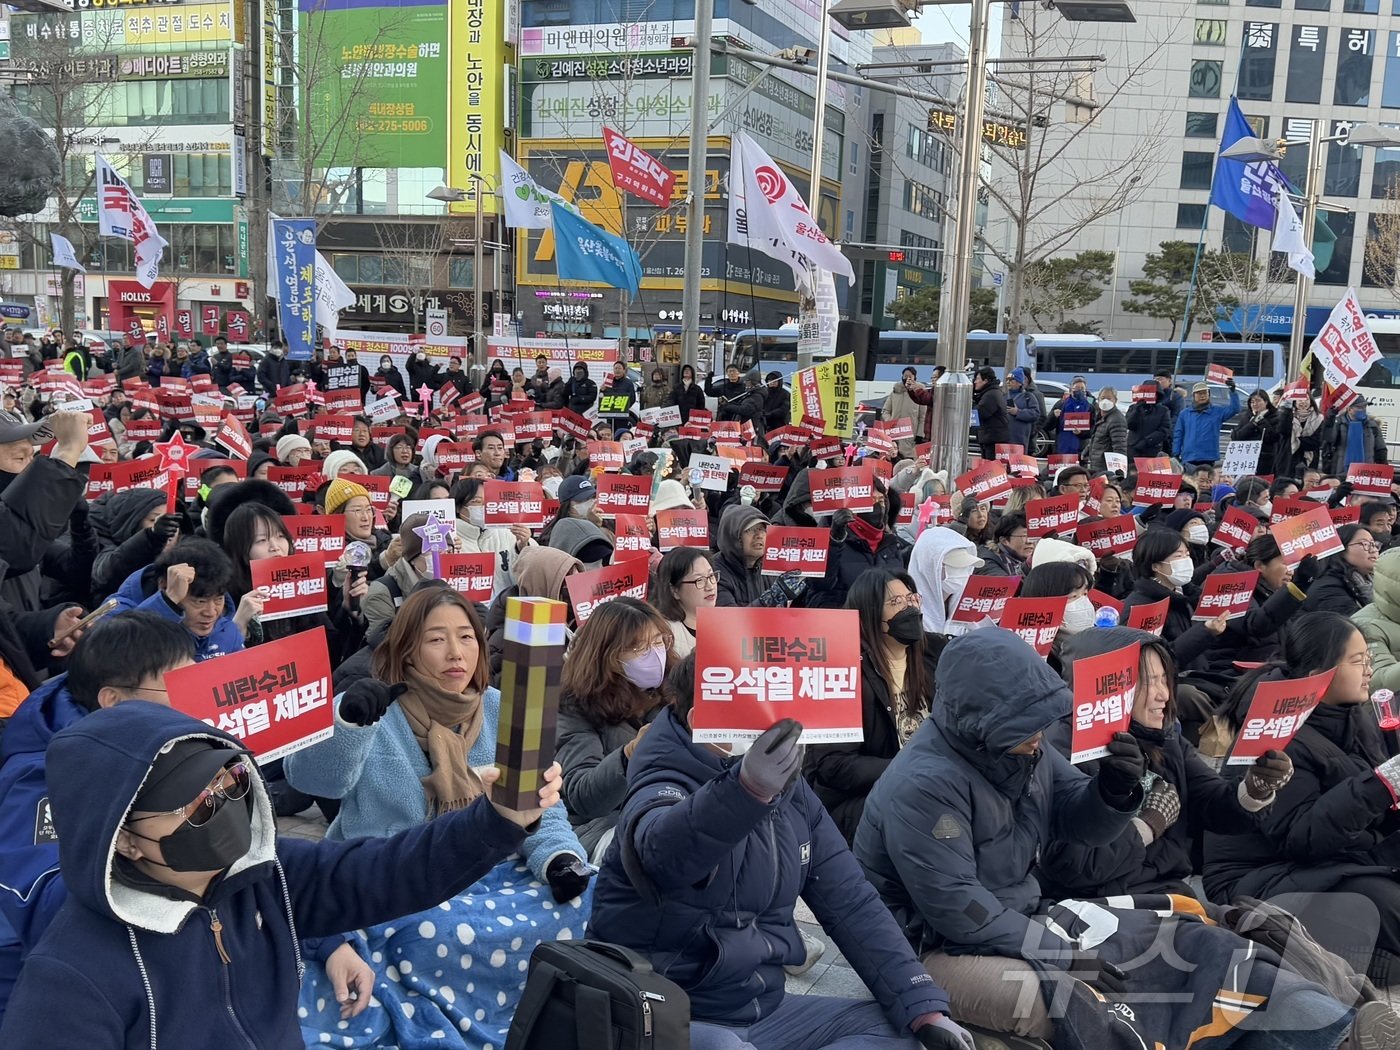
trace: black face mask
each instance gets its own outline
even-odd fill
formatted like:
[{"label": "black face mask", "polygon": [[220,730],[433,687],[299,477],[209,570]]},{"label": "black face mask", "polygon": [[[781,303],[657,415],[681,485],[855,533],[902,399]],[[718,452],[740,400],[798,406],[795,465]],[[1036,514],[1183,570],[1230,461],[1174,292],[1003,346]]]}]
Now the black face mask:
[{"label": "black face mask", "polygon": [[886,625],[891,638],[903,645],[910,645],[919,640],[923,633],[922,620],[922,614],[920,610],[915,608],[906,608],[888,621]]},{"label": "black face mask", "polygon": [[148,858],[149,862],[180,872],[222,871],[246,854],[250,848],[253,796],[251,791],[242,800],[221,801],[218,808],[206,823],[196,828],[184,823],[174,832],[158,840],[127,829],[134,837],[159,842],[165,864]]}]

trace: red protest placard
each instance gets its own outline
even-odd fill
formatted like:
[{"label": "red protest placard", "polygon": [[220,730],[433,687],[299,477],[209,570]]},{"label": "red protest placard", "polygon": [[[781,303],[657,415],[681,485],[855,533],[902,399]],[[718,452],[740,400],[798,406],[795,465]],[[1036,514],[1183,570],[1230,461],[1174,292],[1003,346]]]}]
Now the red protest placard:
[{"label": "red protest placard", "polygon": [[1057,475],[1060,469],[1064,467],[1078,465],[1079,459],[1077,454],[1056,454],[1047,455],[1047,468],[1052,477]]},{"label": "red protest placard", "polygon": [[612,517],[618,514],[647,514],[649,510],[652,480],[649,476],[609,474],[601,474],[595,479],[598,493],[596,507],[603,517]]},{"label": "red protest placard", "polygon": [[328,599],[324,558],[318,553],[308,553],[250,562],[251,582],[255,588],[266,588],[268,592],[260,619],[265,622],[311,613],[326,612]]},{"label": "red protest placard", "polygon": [[1245,718],[1225,765],[1251,765],[1268,750],[1283,750],[1303,725],[1329,687],[1336,669],[1328,669],[1315,675],[1300,679],[1263,680],[1258,683]]},{"label": "red protest placard", "polygon": [[543,527],[545,519],[543,511],[544,491],[541,484],[523,482],[487,481],[484,486],[484,524],[488,526],[505,526],[520,524],[532,529]]},{"label": "red protest placard", "polygon": [[1122,612],[1123,602],[1109,594],[1095,589],[1090,589],[1087,595],[1096,609],[1110,608],[1121,616]]},{"label": "red protest placard", "polygon": [[857,513],[872,510],[875,504],[874,471],[871,465],[857,467],[842,467],[827,469],[811,469],[809,473],[812,501],[812,508],[815,513],[831,513],[844,508]]},{"label": "red protest placard", "polygon": [[1091,424],[1091,413],[1087,411],[1079,412],[1070,411],[1062,414],[1063,429],[1075,433],[1084,433],[1090,430]]},{"label": "red protest placard", "polygon": [[361,485],[368,490],[373,507],[378,511],[383,511],[387,506],[391,495],[390,488],[391,479],[387,476],[350,474],[342,472],[339,477],[344,480]]},{"label": "red protest placard", "polygon": [[1164,598],[1156,602],[1134,605],[1128,610],[1125,626],[1146,631],[1155,635],[1161,636],[1168,615],[1170,604],[1170,598]]},{"label": "red protest placard", "polygon": [[1141,643],[1135,642],[1123,648],[1076,660],[1074,668],[1072,741],[1071,762],[1076,764],[1105,756],[1108,744],[1116,733],[1127,730],[1131,719],[1139,672]]},{"label": "red protest placard", "polygon": [[345,540],[344,523],[337,517],[299,515],[283,516],[282,520],[292,536],[295,549],[302,554],[318,553],[322,558],[325,567],[336,564],[343,551]]},{"label": "red protest placard", "polygon": [[324,628],[320,627],[166,673],[165,685],[172,707],[234,736],[248,746],[260,764],[274,761],[330,737],[333,730],[331,668]]},{"label": "red protest placard", "polygon": [[301,416],[307,411],[308,395],[305,383],[298,383],[293,385],[280,388],[274,399],[274,404],[278,412],[284,416]]},{"label": "red protest placard", "polygon": [[778,575],[795,570],[805,577],[821,578],[825,576],[829,553],[830,531],[823,528],[769,526],[762,569],[765,574]]},{"label": "red protest placard", "polygon": [[1034,648],[1043,657],[1049,654],[1056,636],[1063,622],[1065,608],[1069,599],[1067,595],[1043,598],[1012,597],[1005,602],[999,623],[1002,628],[1013,631]]},{"label": "red protest placard", "polygon": [[104,492],[125,490],[132,488],[148,488],[166,491],[170,488],[171,473],[162,467],[157,457],[146,457],[138,460],[108,464],[93,464],[90,470],[88,487],[86,491],[87,499],[92,500]]},{"label": "red protest placard", "polygon": [[1155,404],[1159,394],[1159,388],[1154,384],[1143,384],[1132,387],[1132,402],[1139,403]]},{"label": "red protest placard", "polygon": [[1139,474],[1156,473],[1172,473],[1172,466],[1170,457],[1164,456],[1154,457],[1134,457],[1134,468]]},{"label": "red protest placard", "polygon": [[1277,542],[1287,565],[1291,567],[1297,566],[1305,556],[1312,555],[1320,558],[1345,549],[1325,506],[1317,505],[1310,510],[1285,519],[1270,526],[1270,531]]},{"label": "red protest placard", "polygon": [[1026,451],[1024,445],[1017,443],[997,443],[994,448],[994,459],[1005,461],[1011,457],[1025,455]]},{"label": "red protest placard", "polygon": [[1328,508],[1329,515],[1334,525],[1339,528],[1347,524],[1359,524],[1360,506],[1354,505],[1353,506],[1337,507]]},{"label": "red protest placard", "polygon": [[876,423],[867,429],[865,436],[865,443],[870,450],[880,453],[888,453],[894,451],[895,443],[888,434],[883,425]]},{"label": "red protest placard", "polygon": [[603,127],[603,134],[613,181],[616,188],[646,200],[659,207],[669,206],[676,181],[676,173],[628,138],[608,127]]},{"label": "red protest placard", "polygon": [[1211,541],[1231,551],[1240,551],[1250,542],[1259,526],[1258,520],[1251,514],[1236,506],[1229,506]]},{"label": "red protest placard", "polygon": [[627,553],[648,553],[651,549],[650,529],[646,516],[621,514],[614,517],[615,550],[620,554]]},{"label": "red protest placard", "polygon": [[696,743],[753,739],[787,716],[802,723],[805,743],[828,743],[862,740],[859,625],[856,611],[776,608],[701,608],[697,619],[696,679],[691,724]]},{"label": "red protest placard", "polygon": [[989,618],[995,623],[999,620],[1007,600],[1014,594],[1020,583],[1020,577],[1004,576],[984,576],[974,575],[967,580],[949,618],[950,623],[975,624]]},{"label": "red protest placard", "polygon": [[1389,497],[1391,493],[1391,487],[1395,480],[1395,471],[1393,466],[1386,464],[1354,463],[1348,467],[1346,479],[1353,487],[1353,493]]},{"label": "red protest placard", "polygon": [[1173,504],[1181,486],[1181,477],[1173,473],[1164,473],[1150,472],[1138,474],[1136,485],[1133,496],[1133,502],[1135,506],[1169,505]]},{"label": "red protest placard", "polygon": [[442,580],[468,600],[485,604],[490,601],[493,594],[497,555],[492,552],[462,554],[443,553],[438,555],[438,571]]},{"label": "red protest placard", "polygon": [[662,552],[684,546],[708,548],[709,544],[708,532],[709,528],[707,512],[688,508],[676,508],[662,511],[656,514],[658,546]]},{"label": "red protest placard", "polygon": [[964,474],[955,478],[955,487],[959,492],[983,502],[995,500],[1005,496],[1012,488],[1007,467],[1003,462],[995,461],[984,461]]},{"label": "red protest placard", "polygon": [[320,463],[304,463],[295,467],[278,465],[269,466],[267,475],[269,482],[275,485],[296,502],[301,499],[311,479],[319,475]]},{"label": "red protest placard", "polygon": [[1027,531],[1030,536],[1062,535],[1074,531],[1079,517],[1079,497],[1075,494],[1027,501],[1026,507]]},{"label": "red protest placard", "polygon": [[1230,379],[1233,378],[1233,370],[1225,366],[1217,364],[1210,364],[1206,370],[1205,379],[1208,384],[1223,385]]},{"label": "red protest placard", "polygon": [[568,576],[565,580],[569,598],[578,624],[582,625],[601,604],[621,596],[629,596],[645,601],[648,577],[648,558],[629,558],[620,563]]},{"label": "red protest placard", "polygon": [[1207,576],[1203,582],[1201,595],[1193,616],[1193,620],[1205,620],[1224,614],[1228,620],[1243,616],[1248,612],[1254,589],[1258,582],[1259,572],[1252,570],[1230,573],[1215,572]]},{"label": "red protest placard", "polygon": [[620,471],[624,465],[625,461],[621,441],[587,441],[586,447],[590,468],[600,468],[607,472],[613,472]]},{"label": "red protest placard", "polygon": [[1132,515],[1123,514],[1116,517],[1084,522],[1077,526],[1075,532],[1075,542],[1080,546],[1087,548],[1098,558],[1128,553],[1134,548],[1137,538],[1136,520]]},{"label": "red protest placard", "polygon": [[755,462],[743,462],[739,469],[739,486],[750,485],[759,493],[780,492],[789,470],[786,466]]},{"label": "red protest placard", "polygon": [[351,416],[362,413],[364,407],[362,397],[358,387],[323,391],[324,406],[327,411],[339,415],[347,414]]},{"label": "red protest placard", "polygon": [[908,417],[900,417],[895,419],[887,421],[886,430],[889,437],[895,441],[912,440],[914,435],[912,420]]},{"label": "red protest placard", "polygon": [[219,428],[214,437],[215,443],[222,445],[239,459],[247,460],[251,455],[253,445],[251,436],[243,423],[230,413],[225,412],[222,416]]},{"label": "red protest placard", "polygon": [[192,465],[198,470],[186,475],[183,480],[183,494],[185,498],[192,498],[198,494],[201,476],[214,467],[226,467],[232,470],[241,479],[247,479],[247,461],[239,459],[201,459],[192,461]]}]

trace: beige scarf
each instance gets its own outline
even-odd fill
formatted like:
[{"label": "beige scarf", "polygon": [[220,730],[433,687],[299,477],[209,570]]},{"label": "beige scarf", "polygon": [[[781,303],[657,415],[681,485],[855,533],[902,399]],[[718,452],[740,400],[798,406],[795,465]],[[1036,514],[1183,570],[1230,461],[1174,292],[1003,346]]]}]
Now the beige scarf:
[{"label": "beige scarf", "polygon": [[447,692],[409,668],[406,675],[408,690],[397,700],[418,743],[428,758],[431,769],[429,775],[421,779],[431,817],[465,807],[486,791],[483,783],[470,767],[469,754],[479,735],[483,718],[481,695],[475,688],[462,693]]}]

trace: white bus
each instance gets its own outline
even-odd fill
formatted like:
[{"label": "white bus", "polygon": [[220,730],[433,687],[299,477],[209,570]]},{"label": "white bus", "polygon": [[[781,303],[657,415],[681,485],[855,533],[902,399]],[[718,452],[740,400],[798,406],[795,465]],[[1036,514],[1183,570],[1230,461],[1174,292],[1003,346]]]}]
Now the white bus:
[{"label": "white bus", "polygon": [[1400,319],[1367,318],[1369,326],[1383,357],[1362,378],[1357,390],[1367,401],[1369,414],[1378,420],[1390,451],[1390,462],[1395,463],[1400,452]]}]

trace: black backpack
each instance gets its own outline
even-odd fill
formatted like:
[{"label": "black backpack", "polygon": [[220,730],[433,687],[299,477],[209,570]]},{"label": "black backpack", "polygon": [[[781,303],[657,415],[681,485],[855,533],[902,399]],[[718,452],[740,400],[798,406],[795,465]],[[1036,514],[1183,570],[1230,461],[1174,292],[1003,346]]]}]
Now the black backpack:
[{"label": "black backpack", "polygon": [[689,1050],[690,1005],[688,996],[678,985],[655,973],[649,961],[622,945],[589,941],[543,941],[532,953],[526,987],[512,1022],[504,1050]]}]

